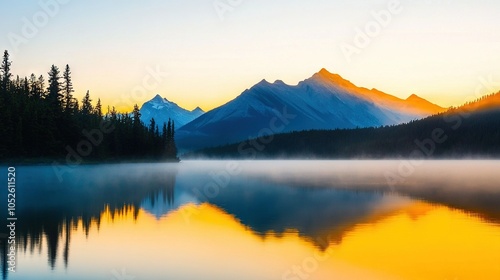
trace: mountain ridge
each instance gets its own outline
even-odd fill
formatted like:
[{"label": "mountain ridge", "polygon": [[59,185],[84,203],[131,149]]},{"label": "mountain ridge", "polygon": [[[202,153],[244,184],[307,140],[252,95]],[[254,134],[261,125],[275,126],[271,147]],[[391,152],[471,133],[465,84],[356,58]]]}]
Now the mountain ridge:
[{"label": "mountain ridge", "polygon": [[280,80],[271,83],[264,79],[243,92],[231,101],[208,112],[179,129],[177,136],[180,149],[186,150],[226,144],[236,142],[256,136],[264,130],[269,131],[270,122],[285,111],[296,117],[287,121],[285,126],[274,133],[315,129],[328,129],[366,127],[397,124],[420,118],[446,110],[427,101],[419,101],[424,103],[420,105],[412,99],[408,101],[386,94],[380,91],[357,87],[337,74],[332,74],[323,68],[311,77],[300,82],[296,85],[289,85]]},{"label": "mountain ridge", "polygon": [[174,122],[177,129],[197,118],[205,113],[200,107],[196,107],[196,108],[190,111],[179,106],[178,104],[167,99],[158,94],[156,94],[151,100],[147,101],[142,105],[140,109],[141,117],[141,121],[148,125],[150,120],[154,118],[156,123],[160,127],[170,119]]},{"label": "mountain ridge", "polygon": [[[445,112],[404,124],[374,128],[345,129],[329,130],[315,130],[276,134],[271,141],[262,142],[259,138],[251,139],[247,141],[219,147],[205,149],[185,155],[189,157],[241,158],[305,158],[340,159],[348,159],[415,158],[500,158],[500,92],[485,96],[473,102],[467,103],[457,108],[451,108]],[[251,143],[264,144],[257,150]]]},{"label": "mountain ridge", "polygon": [[[311,78],[317,78],[330,83],[352,93],[366,98],[374,102],[384,103],[385,105],[389,106],[393,109],[403,106],[407,109],[414,113],[431,114],[444,111],[445,109],[415,94],[411,94],[408,98],[404,99],[391,95],[374,88],[370,89],[363,87],[359,87],[348,80],[343,78],[338,74],[331,73],[323,67],[318,73],[314,74]],[[414,108],[407,107],[411,104]]]}]

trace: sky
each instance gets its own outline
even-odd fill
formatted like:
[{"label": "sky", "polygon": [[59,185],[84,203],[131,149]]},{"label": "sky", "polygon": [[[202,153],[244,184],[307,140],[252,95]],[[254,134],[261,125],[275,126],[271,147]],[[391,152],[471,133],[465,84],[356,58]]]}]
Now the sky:
[{"label": "sky", "polygon": [[86,1],[64,0],[12,1],[0,0],[0,48],[11,53],[13,74],[28,76],[32,73],[46,75],[51,65],[55,64],[62,70],[67,63],[71,66],[76,98],[81,99],[88,89],[94,101],[99,97],[105,106],[115,106],[121,110],[130,110],[136,103],[140,105],[158,94],[189,110],[198,106],[207,110],[223,105],[263,79],[273,82],[278,79],[293,85],[311,76],[322,68],[338,74],[359,86],[374,88],[402,98],[416,94],[442,106],[455,106],[500,89],[500,1],[494,0],[306,0],[170,0],[122,1],[90,0]]}]

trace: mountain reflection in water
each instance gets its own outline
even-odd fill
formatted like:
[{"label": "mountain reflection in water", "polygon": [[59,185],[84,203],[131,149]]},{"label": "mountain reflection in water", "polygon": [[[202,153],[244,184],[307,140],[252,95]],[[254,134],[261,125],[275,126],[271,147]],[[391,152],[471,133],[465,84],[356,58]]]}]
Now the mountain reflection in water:
[{"label": "mountain reflection in water", "polygon": [[[180,164],[132,164],[79,166],[60,183],[50,167],[19,167],[17,214],[18,272],[8,274],[6,268],[6,242],[2,242],[2,271],[4,279],[29,279],[30,275],[38,275],[40,279],[70,279],[111,278],[112,271],[127,267],[130,273],[142,279],[156,279],[160,275],[183,279],[300,279],[304,276],[314,279],[367,277],[371,279],[415,279],[422,276],[428,279],[466,279],[475,275],[483,279],[494,279],[500,277],[500,240],[498,199],[500,191],[488,185],[488,179],[476,180],[477,186],[462,178],[462,191],[455,192],[461,186],[445,187],[439,182],[439,176],[422,169],[426,179],[412,177],[398,186],[387,186],[383,173],[398,163],[388,162],[383,170],[379,163],[362,162],[363,168],[352,168],[359,163],[307,162],[294,162],[238,162],[239,174],[225,176],[227,162],[184,162]],[[45,272],[34,271],[41,259],[48,261]],[[499,167],[497,163],[476,162],[485,173],[485,166]],[[206,187],[218,182],[218,188],[208,192]],[[489,179],[498,181],[498,175],[491,173]]]}]

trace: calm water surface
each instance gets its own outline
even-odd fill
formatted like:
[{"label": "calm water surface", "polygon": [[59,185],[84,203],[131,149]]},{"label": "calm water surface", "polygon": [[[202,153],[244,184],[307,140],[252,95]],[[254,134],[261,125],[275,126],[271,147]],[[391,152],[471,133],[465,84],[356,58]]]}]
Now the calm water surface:
[{"label": "calm water surface", "polygon": [[[299,280],[313,279],[500,279],[500,161],[432,161],[421,163],[398,161],[188,161],[177,164],[119,164],[78,166],[58,178],[52,166],[17,167],[17,272],[8,272],[6,262],[6,241],[1,246],[3,279],[190,279],[253,279]],[[6,190],[1,190],[2,197],[6,197]]]}]

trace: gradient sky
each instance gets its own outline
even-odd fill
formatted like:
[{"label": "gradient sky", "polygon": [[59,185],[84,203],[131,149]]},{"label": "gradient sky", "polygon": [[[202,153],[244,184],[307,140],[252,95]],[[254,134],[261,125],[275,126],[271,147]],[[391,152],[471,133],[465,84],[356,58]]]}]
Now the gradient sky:
[{"label": "gradient sky", "polygon": [[[158,93],[188,109],[199,106],[206,110],[222,105],[264,78],[269,81],[280,79],[290,84],[296,84],[324,67],[360,86],[375,88],[403,98],[415,93],[442,106],[458,105],[477,96],[500,90],[500,0],[400,0],[402,11],[391,16],[390,22],[372,37],[368,43],[348,60],[340,48],[348,44],[355,46],[356,28],[363,29],[374,20],[372,13],[387,9],[391,1],[339,0],[221,0],[117,1],[93,0],[89,1],[61,0],[56,12],[47,16],[40,3],[58,3],[57,0],[23,1],[0,0],[0,48],[9,50],[12,55],[14,73],[23,76],[33,73],[46,75],[52,63],[62,68],[68,63],[72,69],[76,96],[80,99],[88,89],[94,99],[101,98],[104,104],[130,108],[136,103],[141,104]],[[170,74],[156,85],[149,79],[148,69],[159,69]],[[235,7],[220,16],[213,3],[225,4],[236,3]],[[145,94],[135,94],[145,78],[150,84]],[[37,32],[23,33],[28,21],[35,24]],[[25,42],[12,45],[13,36],[25,37]]]}]

